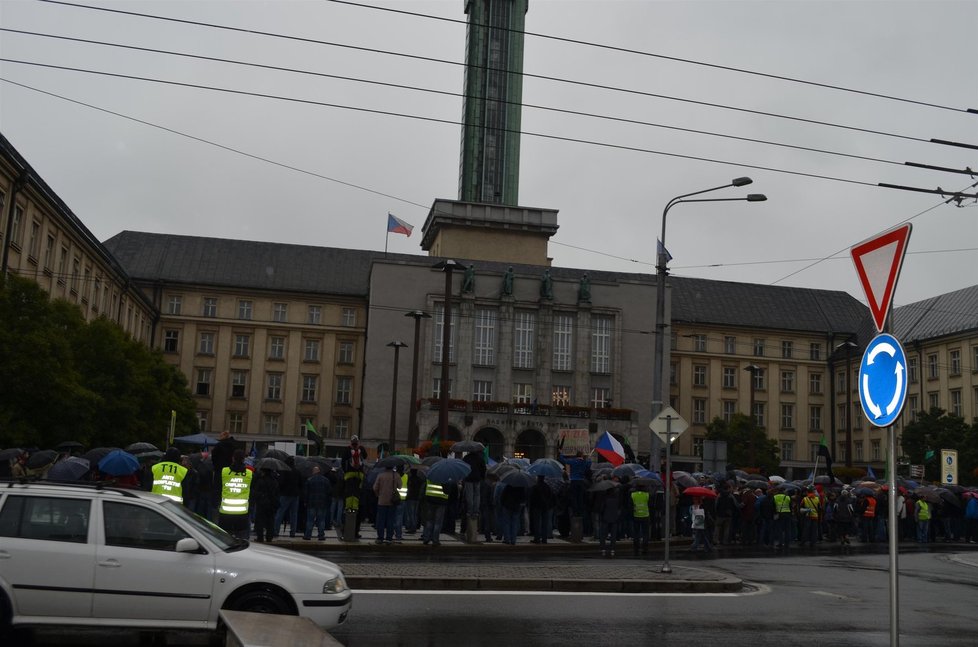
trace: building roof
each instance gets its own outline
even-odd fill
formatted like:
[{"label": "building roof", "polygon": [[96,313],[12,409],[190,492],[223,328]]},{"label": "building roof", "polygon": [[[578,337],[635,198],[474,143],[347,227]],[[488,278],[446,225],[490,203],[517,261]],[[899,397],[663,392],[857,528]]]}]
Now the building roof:
[{"label": "building roof", "polygon": [[249,289],[306,292],[347,296],[366,297],[368,290],[368,276],[372,259],[385,256],[383,252],[252,241],[124,231],[104,242],[105,246],[135,279]]},{"label": "building roof", "polygon": [[669,279],[672,290],[672,321],[679,323],[694,323],[766,329],[813,331],[828,333],[858,333],[869,314],[866,307],[846,292],[731,282],[674,276]]},{"label": "building roof", "polygon": [[966,288],[895,308],[892,314],[892,334],[903,343],[925,340],[972,331],[978,331],[978,285]]}]

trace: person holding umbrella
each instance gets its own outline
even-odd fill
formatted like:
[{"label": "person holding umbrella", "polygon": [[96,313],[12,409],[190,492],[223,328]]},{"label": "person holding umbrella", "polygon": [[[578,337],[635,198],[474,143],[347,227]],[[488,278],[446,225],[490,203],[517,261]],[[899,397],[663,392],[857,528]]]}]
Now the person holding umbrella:
[{"label": "person holding umbrella", "polygon": [[691,548],[692,552],[702,551],[709,552],[713,550],[707,531],[709,525],[707,517],[707,511],[703,505],[703,497],[699,496],[692,497],[691,516],[691,523],[693,534],[693,540]]},{"label": "person holding umbrella", "polygon": [[266,543],[273,541],[275,526],[275,516],[279,506],[280,492],[278,481],[273,470],[269,467],[261,467],[252,482],[250,499],[254,509],[254,528],[256,536],[258,542]]},{"label": "person holding umbrella", "polygon": [[[611,486],[597,492],[594,503],[598,526],[599,549],[602,556],[614,557],[618,531],[618,524],[621,514],[621,490],[618,477],[612,477]],[[606,540],[610,535],[610,551],[605,549]]]},{"label": "person holding umbrella", "polygon": [[650,518],[651,514],[649,486],[645,484],[636,484],[630,494],[630,500],[634,525],[633,532],[633,553],[636,558],[640,554],[647,554],[648,550],[650,530]]},{"label": "person holding umbrella", "polygon": [[545,475],[537,475],[537,480],[530,492],[529,503],[531,526],[534,536],[530,543],[539,544],[547,544],[549,539],[552,535],[552,527],[553,509],[556,503],[556,498],[551,487],[547,484]]}]

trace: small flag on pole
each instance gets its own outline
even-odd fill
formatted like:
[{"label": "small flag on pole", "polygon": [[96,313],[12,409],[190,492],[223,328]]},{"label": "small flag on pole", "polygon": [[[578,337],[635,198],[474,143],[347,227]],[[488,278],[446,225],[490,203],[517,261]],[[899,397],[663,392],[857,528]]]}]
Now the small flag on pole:
[{"label": "small flag on pole", "polygon": [[670,262],[673,258],[664,245],[661,240],[657,239],[657,255],[665,257],[666,262]]},{"label": "small flag on pole", "polygon": [[394,233],[403,234],[410,237],[413,229],[413,226],[406,222],[388,213],[388,224],[387,233]]}]

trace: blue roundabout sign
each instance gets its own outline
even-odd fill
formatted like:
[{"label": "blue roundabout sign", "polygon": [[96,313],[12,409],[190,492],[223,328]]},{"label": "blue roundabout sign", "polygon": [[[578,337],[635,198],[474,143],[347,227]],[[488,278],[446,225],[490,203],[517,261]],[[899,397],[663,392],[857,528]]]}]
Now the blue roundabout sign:
[{"label": "blue roundabout sign", "polygon": [[905,353],[900,343],[891,335],[884,333],[876,336],[868,345],[864,353],[860,367],[858,389],[862,408],[870,423],[880,428],[892,424],[902,411],[907,396],[907,362]]}]

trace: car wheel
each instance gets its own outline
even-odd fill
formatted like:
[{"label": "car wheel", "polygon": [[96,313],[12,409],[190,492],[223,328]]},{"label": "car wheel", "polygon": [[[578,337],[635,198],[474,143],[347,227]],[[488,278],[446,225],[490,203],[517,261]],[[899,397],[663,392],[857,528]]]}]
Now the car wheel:
[{"label": "car wheel", "polygon": [[11,624],[12,620],[12,606],[10,601],[4,592],[0,590],[0,644],[33,645],[33,631],[27,628],[16,628]]},{"label": "car wheel", "polygon": [[249,612],[291,615],[295,613],[288,601],[281,594],[269,589],[253,589],[236,598],[233,603],[229,606],[232,610]]}]

